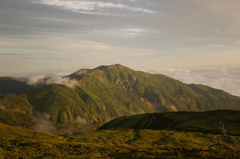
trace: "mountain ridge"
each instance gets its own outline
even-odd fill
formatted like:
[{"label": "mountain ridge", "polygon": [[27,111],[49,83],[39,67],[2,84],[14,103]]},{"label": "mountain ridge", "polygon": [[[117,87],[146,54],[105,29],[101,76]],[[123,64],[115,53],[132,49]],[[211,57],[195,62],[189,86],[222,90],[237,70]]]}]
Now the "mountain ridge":
[{"label": "mountain ridge", "polygon": [[[7,95],[6,91],[0,88],[0,92],[4,95],[0,98],[0,119],[6,124],[12,125],[14,122],[31,127],[36,124],[32,118],[36,118],[49,124],[53,125],[60,129],[76,128],[80,130],[86,128],[92,130],[106,122],[115,118],[128,115],[157,112],[176,111],[204,111],[220,109],[225,109],[240,110],[240,97],[234,96],[226,92],[206,86],[193,84],[189,85],[161,74],[151,74],[140,71],[135,71],[119,64],[107,66],[103,65],[92,69],[81,69],[63,78],[74,81],[74,85],[70,86],[57,83],[45,84],[30,87],[33,90],[27,90],[21,94],[11,95]],[[22,114],[22,119],[17,122]],[[45,114],[40,116],[41,119],[39,119],[39,114]]]}]

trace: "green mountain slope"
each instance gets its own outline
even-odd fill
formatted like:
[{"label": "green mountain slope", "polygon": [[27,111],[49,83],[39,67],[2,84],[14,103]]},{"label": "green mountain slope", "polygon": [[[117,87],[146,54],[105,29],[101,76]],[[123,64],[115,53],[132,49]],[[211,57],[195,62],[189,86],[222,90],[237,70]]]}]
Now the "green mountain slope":
[{"label": "green mountain slope", "polygon": [[61,126],[65,126],[72,123],[79,123],[79,125],[88,124],[96,124],[103,123],[113,118],[125,115],[130,115],[136,113],[151,112],[153,111],[136,96],[130,95],[132,94],[125,93],[120,89],[116,87],[109,85],[105,85],[98,81],[94,81],[94,79],[91,79],[91,83],[87,86],[76,86],[75,88],[71,88],[61,85],[50,85],[43,88],[37,90],[28,94],[29,101],[33,106],[34,113],[40,112],[41,113],[48,113],[50,116],[50,120],[56,125]]},{"label": "green mountain slope", "polygon": [[3,123],[10,125],[16,126],[20,126],[29,127],[33,125],[32,118],[32,105],[29,103],[26,95],[21,95],[19,96],[11,94],[10,94],[3,96],[0,100],[0,122]]},{"label": "green mountain slope", "polygon": [[[234,96],[226,92],[201,85],[188,85],[163,75],[157,74],[151,74],[139,71],[135,71],[124,66],[117,64],[110,66],[100,66],[94,69],[82,69],[68,76],[69,80],[77,80],[77,85],[73,86],[67,86],[58,84],[40,85],[30,92],[20,95],[5,95],[0,98],[0,111],[3,115],[0,119],[3,123],[14,125],[23,125],[30,126],[35,124],[40,125],[36,121],[42,121],[41,126],[45,122],[52,124],[59,129],[77,128],[83,130],[84,128],[91,129],[100,125],[108,121],[118,117],[144,113],[172,111],[202,111],[222,109],[227,109],[240,110],[240,97]],[[4,91],[0,93],[4,94]],[[18,119],[22,117],[23,119]]]},{"label": "green mountain slope", "polygon": [[132,70],[128,68],[117,64],[112,66],[102,66],[92,71],[90,77],[94,76],[96,78],[104,80],[108,79],[107,80],[123,90],[132,94],[135,94],[141,98],[149,102],[152,108],[156,111],[173,111],[175,110],[202,111],[220,109],[240,109],[240,97],[233,96],[223,91],[200,85],[188,85],[163,75],[157,74],[151,74],[143,72],[137,71]]}]

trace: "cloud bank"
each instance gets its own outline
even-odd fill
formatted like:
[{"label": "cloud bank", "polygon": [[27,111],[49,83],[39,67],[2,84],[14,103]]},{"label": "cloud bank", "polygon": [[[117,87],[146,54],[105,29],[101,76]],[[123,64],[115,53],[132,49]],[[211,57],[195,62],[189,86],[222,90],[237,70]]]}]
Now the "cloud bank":
[{"label": "cloud bank", "polygon": [[196,69],[155,69],[151,68],[153,69],[149,69],[145,70],[148,72],[155,73],[160,73],[189,84],[193,83],[196,84],[203,84],[217,89],[221,89],[230,93],[234,95],[240,96],[240,68],[224,68]]}]

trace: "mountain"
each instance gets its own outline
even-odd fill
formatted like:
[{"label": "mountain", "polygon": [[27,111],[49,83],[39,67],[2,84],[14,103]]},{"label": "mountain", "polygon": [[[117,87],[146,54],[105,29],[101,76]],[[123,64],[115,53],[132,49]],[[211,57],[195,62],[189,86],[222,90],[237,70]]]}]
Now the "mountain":
[{"label": "mountain", "polygon": [[[94,69],[82,69],[71,74],[63,78],[61,83],[48,79],[43,80],[40,85],[30,86],[25,82],[17,81],[13,79],[5,79],[4,87],[1,83],[0,95],[2,94],[0,101],[0,119],[4,124],[23,126],[45,131],[49,129],[52,131],[56,129],[50,129],[51,125],[63,131],[67,131],[92,130],[108,121],[118,117],[146,113],[176,111],[204,111],[222,109],[240,110],[240,97],[234,96],[224,91],[211,88],[207,86],[194,84],[188,85],[172,78],[159,74],[151,74],[139,71],[135,71],[122,65],[117,64],[109,66],[100,66]],[[16,86],[8,83],[15,82]],[[19,86],[24,84],[24,88]]]},{"label": "mountain", "polygon": [[17,95],[25,93],[30,91],[36,88],[34,87],[29,85],[25,82],[19,80],[12,77],[0,77],[0,96],[7,94],[15,94]]}]

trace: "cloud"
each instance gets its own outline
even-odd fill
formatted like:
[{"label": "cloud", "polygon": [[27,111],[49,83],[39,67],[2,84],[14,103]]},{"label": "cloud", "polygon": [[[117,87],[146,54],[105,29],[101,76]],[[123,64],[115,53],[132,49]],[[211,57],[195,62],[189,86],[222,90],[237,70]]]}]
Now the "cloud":
[{"label": "cloud", "polygon": [[85,69],[81,69],[77,71],[76,70],[75,74],[80,75],[82,75],[87,73],[91,70]]},{"label": "cloud", "polygon": [[126,29],[122,29],[122,33],[121,33],[123,37],[134,37],[134,38],[138,36],[147,31],[146,29],[136,28],[124,28]]},{"label": "cloud", "polygon": [[121,63],[125,65],[134,66],[155,67],[162,68],[175,67],[179,68],[181,67],[222,66],[231,66],[235,65],[239,66],[239,47],[240,19],[239,0],[232,0],[229,2],[225,0],[173,0],[169,1],[151,0],[2,0],[0,3],[0,48],[0,66],[2,75],[11,75],[27,73],[57,68],[68,67],[74,68],[93,67],[103,64]]},{"label": "cloud", "polygon": [[78,118],[77,116],[74,123],[78,124],[85,125],[87,124],[87,120],[83,118],[82,119],[79,115]]},{"label": "cloud", "polygon": [[54,77],[55,76],[60,77],[69,75],[70,74],[72,73],[68,72],[58,72],[60,73],[55,73]]},{"label": "cloud", "polygon": [[37,75],[39,76],[35,76],[28,79],[27,82],[28,85],[33,85],[44,84],[45,83],[44,79],[46,78],[45,75]]},{"label": "cloud", "polygon": [[196,84],[203,84],[217,89],[221,89],[226,91],[234,95],[236,95],[240,96],[240,76],[239,71],[240,73],[240,68],[219,68],[199,69],[155,69],[151,68],[153,69],[146,69],[145,71],[153,73],[160,73],[189,84],[193,83]]},{"label": "cloud", "polygon": [[72,87],[76,86],[78,83],[78,81],[74,79],[70,79],[69,77],[63,77],[65,78],[59,77],[52,77],[54,78],[47,79],[46,82],[47,85],[52,84],[60,84]]},{"label": "cloud", "polygon": [[7,48],[12,47],[16,47],[21,45],[19,44],[10,43],[6,42],[1,42],[0,40],[0,46],[1,48],[6,47]]},{"label": "cloud", "polygon": [[214,48],[221,48],[226,46],[224,45],[214,44],[212,45],[207,45],[207,47]]},{"label": "cloud", "polygon": [[33,130],[44,132],[52,133],[56,133],[57,131],[55,127],[51,121],[50,123],[50,115],[46,113],[40,114],[39,112],[36,117],[33,120],[35,124],[33,127]]},{"label": "cloud", "polygon": [[73,87],[77,85],[78,83],[78,81],[74,79],[69,79],[71,78],[67,77],[54,76],[50,78],[46,78],[46,76],[44,75],[40,75],[38,76],[32,77],[27,80],[27,84],[32,85],[37,85],[41,84],[45,85],[56,84],[67,85],[65,86]]},{"label": "cloud", "polygon": [[92,54],[117,54],[120,56],[151,56],[157,53],[157,52],[151,49],[145,48],[134,48],[128,47],[114,46],[110,44],[106,44],[92,41],[88,41],[82,40],[83,41],[79,41],[79,43],[67,44],[59,46],[57,48],[62,51],[71,52],[87,53]]},{"label": "cloud", "polygon": [[104,14],[103,10],[101,9],[107,9],[111,8],[118,9],[122,9],[129,10],[135,12],[154,13],[151,10],[138,7],[134,7],[128,6],[118,2],[116,3],[109,2],[93,1],[89,1],[83,0],[85,1],[69,0],[35,0],[31,2],[34,3],[39,3],[47,5],[55,6],[60,7],[63,9],[68,10],[75,12],[93,14]]}]

